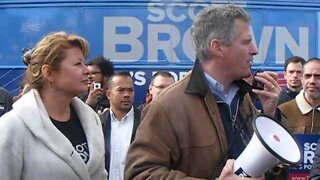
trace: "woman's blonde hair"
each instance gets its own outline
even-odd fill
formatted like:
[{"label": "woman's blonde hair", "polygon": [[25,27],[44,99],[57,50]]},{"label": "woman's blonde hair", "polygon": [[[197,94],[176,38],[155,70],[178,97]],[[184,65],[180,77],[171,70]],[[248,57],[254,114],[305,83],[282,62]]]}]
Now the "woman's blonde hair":
[{"label": "woman's blonde hair", "polygon": [[26,82],[33,88],[39,90],[43,87],[44,82],[44,78],[42,70],[41,70],[43,65],[49,65],[53,70],[57,70],[61,62],[65,59],[67,55],[65,50],[69,49],[73,47],[77,47],[80,48],[85,58],[89,52],[89,45],[87,41],[83,38],[77,35],[73,34],[69,34],[65,32],[55,32],[47,35],[42,39],[38,42],[30,54],[30,55],[25,57],[26,62],[28,62],[28,65],[26,73]]}]

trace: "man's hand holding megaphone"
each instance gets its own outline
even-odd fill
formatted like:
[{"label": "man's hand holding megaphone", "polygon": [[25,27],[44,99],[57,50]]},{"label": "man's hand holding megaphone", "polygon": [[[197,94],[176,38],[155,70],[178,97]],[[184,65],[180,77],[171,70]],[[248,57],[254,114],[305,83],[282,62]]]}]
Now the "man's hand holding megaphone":
[{"label": "man's hand holding megaphone", "polygon": [[233,168],[235,160],[231,159],[229,159],[226,163],[226,164],[223,169],[219,177],[219,180],[239,180],[237,179],[242,180],[263,180],[265,179],[264,176],[259,177],[255,178],[249,178],[236,175],[233,171]]}]

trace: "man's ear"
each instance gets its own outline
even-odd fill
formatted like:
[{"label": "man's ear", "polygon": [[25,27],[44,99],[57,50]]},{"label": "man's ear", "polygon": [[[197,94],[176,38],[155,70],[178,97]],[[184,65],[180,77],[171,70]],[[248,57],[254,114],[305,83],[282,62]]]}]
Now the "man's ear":
[{"label": "man's ear", "polygon": [[151,94],[152,90],[152,85],[150,83],[148,90],[149,88],[149,94]]},{"label": "man's ear", "polygon": [[219,57],[223,57],[222,45],[218,39],[212,39],[210,43],[210,48],[212,52],[212,54]]},{"label": "man's ear", "polygon": [[110,102],[110,93],[111,93],[109,89],[109,86],[108,89],[106,91],[106,95]]},{"label": "man's ear", "polygon": [[50,82],[54,82],[54,78],[53,73],[54,75],[52,68],[48,65],[43,65],[41,68],[42,73],[45,79],[46,79]]}]

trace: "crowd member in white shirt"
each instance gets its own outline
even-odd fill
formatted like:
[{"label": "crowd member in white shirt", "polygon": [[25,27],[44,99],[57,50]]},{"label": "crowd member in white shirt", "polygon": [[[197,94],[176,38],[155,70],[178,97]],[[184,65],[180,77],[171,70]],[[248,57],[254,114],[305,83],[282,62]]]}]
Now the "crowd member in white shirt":
[{"label": "crowd member in white shirt", "polygon": [[124,179],[124,171],[126,159],[126,155],[129,147],[135,136],[136,130],[140,122],[140,110],[133,108],[134,92],[134,87],[132,78],[128,72],[119,72],[111,76],[108,80],[108,89],[106,92],[108,98],[110,102],[110,109],[105,110],[100,116],[103,125],[103,129],[105,140],[105,161],[106,169],[109,173],[109,180],[120,180]]}]

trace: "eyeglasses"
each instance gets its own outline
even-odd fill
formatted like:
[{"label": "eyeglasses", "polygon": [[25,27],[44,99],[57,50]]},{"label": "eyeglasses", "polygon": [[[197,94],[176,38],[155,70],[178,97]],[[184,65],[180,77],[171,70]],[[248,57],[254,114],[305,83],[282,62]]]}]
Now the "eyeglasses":
[{"label": "eyeglasses", "polygon": [[100,74],[102,72],[99,72],[91,71],[90,74],[95,75],[96,74]]}]

